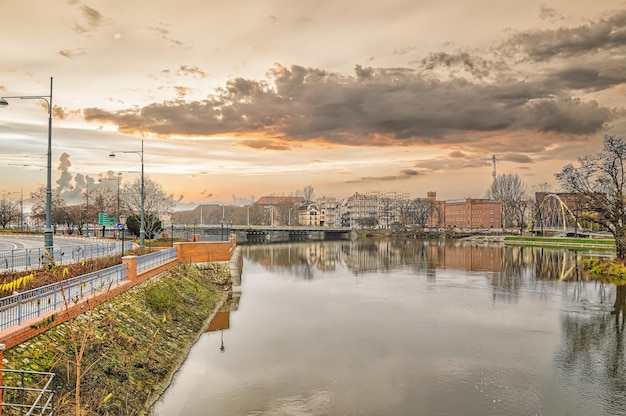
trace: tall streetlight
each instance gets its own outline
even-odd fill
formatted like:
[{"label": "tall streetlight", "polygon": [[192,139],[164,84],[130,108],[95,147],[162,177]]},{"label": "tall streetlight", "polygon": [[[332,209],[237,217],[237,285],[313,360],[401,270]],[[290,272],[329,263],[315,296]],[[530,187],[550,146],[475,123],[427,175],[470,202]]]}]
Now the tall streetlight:
[{"label": "tall streetlight", "polygon": [[115,157],[115,153],[134,153],[139,155],[141,160],[141,202],[140,225],[140,248],[144,249],[145,245],[145,222],[144,201],[145,197],[144,190],[144,154],[143,139],[141,142],[141,151],[122,151],[112,152],[108,155],[111,157]]},{"label": "tall streetlight", "polygon": [[43,100],[47,103],[48,111],[48,132],[47,155],[47,173],[46,196],[46,225],[44,231],[44,246],[52,256],[53,254],[53,240],[52,217],[52,201],[51,178],[51,174],[52,156],[51,152],[52,126],[52,105],[53,79],[51,76],[50,81],[50,95],[19,96],[10,96],[0,97],[0,107],[5,107],[9,105],[6,99],[11,99],[15,98],[20,99],[39,99]]},{"label": "tall streetlight", "polygon": [[124,230],[126,226],[126,223],[127,219],[126,215],[122,214],[121,216],[120,214],[119,220],[121,225],[122,241],[121,253],[122,259],[124,256],[124,247],[125,243],[124,238]]}]

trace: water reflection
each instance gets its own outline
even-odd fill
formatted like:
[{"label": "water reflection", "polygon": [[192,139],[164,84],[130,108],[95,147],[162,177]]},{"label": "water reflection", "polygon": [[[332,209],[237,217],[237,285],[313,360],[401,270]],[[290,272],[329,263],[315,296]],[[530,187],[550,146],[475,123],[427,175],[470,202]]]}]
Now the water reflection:
[{"label": "water reflection", "polygon": [[626,286],[616,287],[616,294],[614,308],[611,312],[584,314],[577,312],[564,313],[561,320],[562,336],[562,341],[554,360],[557,371],[567,382],[577,384],[581,381],[584,387],[579,392],[585,400],[595,400],[599,397],[604,405],[604,415],[623,415],[626,408],[626,360],[624,348],[624,317],[626,305]]},{"label": "water reflection", "polygon": [[398,240],[394,241],[313,242],[242,247],[245,261],[242,285],[247,297],[240,309],[238,300],[219,312],[209,328],[212,334],[200,340],[159,409],[162,415],[266,415],[287,414],[344,415],[525,415],[533,414],[586,416],[626,414],[626,362],[623,343],[626,307],[626,289],[596,282],[582,272],[581,262],[589,253],[542,249],[469,244],[462,242]]},{"label": "water reflection", "polygon": [[584,257],[597,255],[592,252],[531,247],[505,247],[501,245],[484,245],[459,241],[368,240],[332,242],[292,243],[279,245],[249,246],[245,248],[247,258],[274,272],[307,280],[314,280],[317,275],[344,267],[355,275],[376,272],[390,273],[401,270],[409,270],[417,276],[426,276],[428,282],[436,283],[438,275],[457,270],[488,278],[493,290],[492,297],[493,302],[516,302],[524,289],[536,291],[545,298],[555,282],[570,282],[574,284],[564,286],[573,300],[594,302],[604,307],[611,304],[614,295],[604,284],[594,281],[592,277],[583,271],[582,264]]},{"label": "water reflection", "polygon": [[439,240],[427,241],[401,240],[360,240],[348,242],[293,243],[245,247],[247,258],[274,271],[294,273],[305,279],[314,279],[316,272],[335,270],[338,265],[345,266],[355,275],[375,271],[390,272],[408,267],[421,274],[425,272],[429,279],[435,280],[438,269],[455,269],[473,272],[482,272],[494,274],[494,285],[502,288],[507,292],[514,292],[519,286],[519,281],[526,279],[531,272],[536,279],[566,281],[591,280],[589,276],[584,274],[580,266],[583,258],[594,254],[567,250],[521,247],[506,247],[499,245],[479,245],[460,242]]}]

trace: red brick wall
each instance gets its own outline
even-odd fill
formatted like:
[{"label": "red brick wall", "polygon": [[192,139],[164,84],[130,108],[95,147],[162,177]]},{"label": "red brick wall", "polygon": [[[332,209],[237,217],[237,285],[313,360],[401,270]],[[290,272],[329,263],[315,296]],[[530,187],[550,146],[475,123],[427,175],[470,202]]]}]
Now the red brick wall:
[{"label": "red brick wall", "polygon": [[228,261],[236,244],[234,236],[230,241],[224,242],[185,242],[173,243],[177,251],[177,256],[180,261],[184,263],[196,263],[222,261]]}]

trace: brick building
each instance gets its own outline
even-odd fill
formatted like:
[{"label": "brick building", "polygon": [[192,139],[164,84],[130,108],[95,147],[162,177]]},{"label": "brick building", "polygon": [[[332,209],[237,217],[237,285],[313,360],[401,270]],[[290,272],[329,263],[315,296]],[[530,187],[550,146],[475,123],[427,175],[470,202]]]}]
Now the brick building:
[{"label": "brick building", "polygon": [[429,221],[430,227],[444,227],[477,228],[502,228],[502,207],[500,202],[487,199],[479,199],[469,198],[461,200],[441,201],[436,201],[436,192],[428,192],[428,199],[433,203],[433,209]]}]

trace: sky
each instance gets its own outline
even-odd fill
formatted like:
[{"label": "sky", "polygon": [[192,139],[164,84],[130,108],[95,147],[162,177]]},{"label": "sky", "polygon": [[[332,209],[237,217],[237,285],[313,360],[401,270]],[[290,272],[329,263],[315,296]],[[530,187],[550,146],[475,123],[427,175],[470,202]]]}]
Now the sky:
[{"label": "sky", "polygon": [[[601,151],[604,135],[624,136],[626,129],[626,1],[516,0],[325,0],[179,0],[175,2],[135,0],[0,0],[0,96],[49,96],[52,86],[52,182],[70,200],[79,196],[87,184],[122,173],[123,183],[139,177],[142,140],[145,175],[162,185],[183,210],[207,203],[244,204],[265,195],[291,195],[311,185],[317,196],[347,197],[355,192],[382,191],[409,192],[415,199],[435,190],[439,200],[485,197],[495,168],[497,174],[517,174],[530,189],[545,184],[557,191],[554,174],[580,157]],[[9,105],[0,109],[0,193],[22,191],[25,197],[46,181],[48,114],[45,100],[7,99]]]}]

